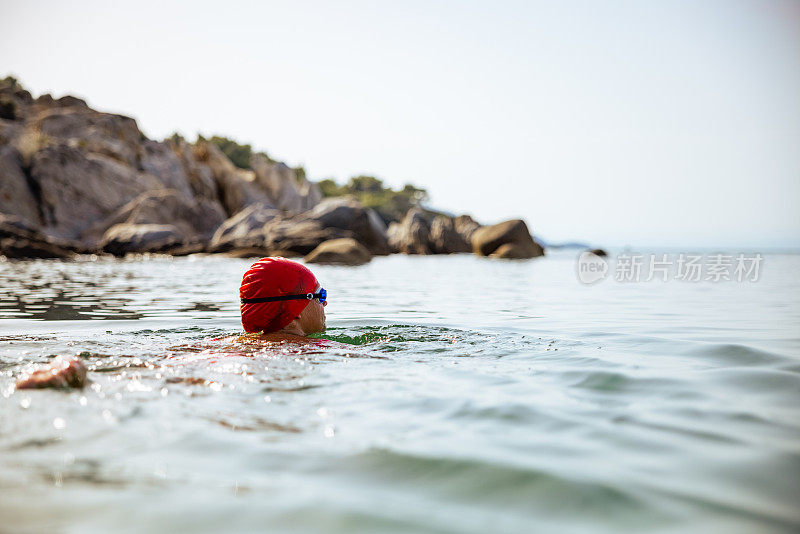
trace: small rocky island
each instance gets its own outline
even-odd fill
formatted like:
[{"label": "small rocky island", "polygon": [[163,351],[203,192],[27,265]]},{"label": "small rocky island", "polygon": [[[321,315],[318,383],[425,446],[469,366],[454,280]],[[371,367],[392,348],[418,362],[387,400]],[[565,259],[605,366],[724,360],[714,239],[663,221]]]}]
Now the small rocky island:
[{"label": "small rocky island", "polygon": [[92,110],[83,100],[70,96],[55,98],[48,94],[35,98],[14,79],[0,79],[0,255],[10,258],[69,258],[77,254],[100,254],[159,253],[176,255],[215,253],[241,257],[279,255],[304,258],[309,262],[355,265],[368,262],[373,255],[474,253],[483,256],[513,259],[533,258],[545,254],[522,220],[513,220],[482,227],[468,215],[454,216],[425,208],[413,200],[401,209],[367,205],[327,180],[318,184],[307,180],[302,169],[294,169],[261,153],[235,151],[242,147],[224,138],[222,143],[200,137],[193,144],[176,135],[162,141],[149,140],[130,117]]}]

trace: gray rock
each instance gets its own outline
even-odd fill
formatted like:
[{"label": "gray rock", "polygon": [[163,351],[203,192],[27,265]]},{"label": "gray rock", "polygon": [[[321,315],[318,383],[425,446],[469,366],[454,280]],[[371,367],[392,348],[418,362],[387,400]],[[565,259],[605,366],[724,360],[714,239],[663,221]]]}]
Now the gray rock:
[{"label": "gray rock", "polygon": [[32,123],[32,129],[56,141],[63,142],[81,150],[108,157],[136,169],[139,161],[143,136],[139,130],[135,120],[129,117],[99,112],[83,107],[50,107],[37,114]]},{"label": "gray rock", "polygon": [[283,163],[269,161],[263,154],[255,154],[251,159],[251,164],[255,177],[254,181],[265,190],[277,208],[292,213],[301,213],[314,207],[321,199],[321,194],[316,184],[312,184],[304,179],[298,181],[295,171]]},{"label": "gray rock", "polygon": [[429,238],[429,242],[431,250],[434,254],[446,254],[472,252],[471,243],[460,233],[456,230],[453,218],[443,215],[437,215],[432,222]]},{"label": "gray rock", "polygon": [[510,243],[506,243],[497,248],[497,249],[489,255],[493,258],[510,259],[527,259],[540,256],[542,255],[542,249],[535,242],[531,241],[532,242]]},{"label": "gray rock", "polygon": [[[481,256],[488,256],[498,251],[495,257],[518,258],[532,258],[544,255],[544,249],[533,240],[524,221],[516,219],[489,226],[484,226],[474,231],[472,235],[472,245],[474,253]],[[511,246],[500,249],[500,247],[507,244]]]},{"label": "gray rock", "polygon": [[324,227],[316,220],[299,220],[292,218],[277,217],[267,222],[263,229],[265,239],[264,248],[271,251],[287,251],[295,254],[306,255],[324,241],[341,238],[354,238],[353,232],[332,227]]},{"label": "gray rock", "polygon": [[125,205],[111,216],[95,225],[84,234],[84,241],[91,242],[113,225],[119,224],[136,225],[152,224],[161,225],[173,225],[181,233],[183,241],[187,243],[193,242],[208,243],[212,235],[225,219],[225,213],[219,203],[200,198],[196,199],[184,196],[174,190],[166,189],[149,191],[140,195]]},{"label": "gray rock", "polygon": [[389,227],[388,233],[389,243],[392,249],[405,254],[432,254],[429,241],[430,235],[430,227],[428,222],[421,210],[417,208],[413,208],[407,212],[403,220],[399,223],[392,223]]},{"label": "gray rock", "polygon": [[453,219],[454,227],[457,232],[470,244],[473,232],[482,226],[471,218],[473,217],[468,215],[462,215]]},{"label": "gray rock", "polygon": [[385,255],[391,253],[386,232],[383,226],[375,220],[377,214],[370,214],[371,210],[367,209],[358,201],[350,197],[326,198],[311,210],[298,216],[296,220],[307,220],[314,221],[324,228],[331,228],[351,232],[354,238],[361,243],[374,255]]},{"label": "gray rock", "polygon": [[264,227],[267,223],[279,215],[278,211],[260,204],[251,204],[222,223],[213,236],[209,245],[209,252],[222,252],[238,248],[253,248],[264,247],[266,238]]},{"label": "gray rock", "polygon": [[371,261],[371,255],[367,249],[356,240],[349,238],[343,238],[326,241],[317,246],[314,250],[305,257],[305,263],[329,264],[340,265],[361,265]]},{"label": "gray rock", "polygon": [[119,256],[123,256],[127,253],[134,252],[161,252],[184,245],[184,237],[180,230],[173,225],[137,224],[118,224],[111,227],[104,235],[100,245],[101,249],[105,252]]},{"label": "gray rock", "polygon": [[261,258],[276,255],[280,255],[286,257],[298,256],[298,254],[289,255],[281,254],[277,254],[263,248],[257,247],[244,247],[240,248],[236,248],[220,253],[221,256],[236,258]]},{"label": "gray rock", "polygon": [[198,158],[195,153],[196,147],[187,143],[182,137],[177,139],[167,141],[173,151],[179,159],[184,170],[194,197],[200,197],[210,200],[219,201],[217,191],[217,186],[212,169]]},{"label": "gray rock", "polygon": [[56,258],[67,259],[73,257],[76,250],[70,248],[68,244],[61,242],[41,234],[20,218],[8,215],[0,214],[0,255],[10,258]]},{"label": "gray rock", "polygon": [[195,196],[189,181],[186,170],[181,160],[173,150],[168,142],[146,141],[142,142],[142,154],[140,162],[141,169],[156,177],[161,182],[163,189],[173,189],[188,198]]},{"label": "gray rock", "polygon": [[42,224],[37,201],[30,187],[22,167],[22,159],[17,149],[10,145],[0,147],[0,213],[17,216],[28,224],[38,227]]},{"label": "gray rock", "polygon": [[71,251],[43,241],[24,239],[4,238],[0,238],[0,256],[4,256],[8,258],[16,258],[20,259],[37,258],[69,259],[76,255]]},{"label": "gray rock", "polygon": [[64,145],[50,145],[35,153],[32,158],[31,177],[39,186],[41,202],[40,208],[45,226],[43,231],[59,238],[77,240],[94,223],[110,216],[130,200],[147,191],[161,188],[161,183],[149,173],[140,173],[131,167],[109,158],[86,153],[78,149]]},{"label": "gray rock", "polygon": [[230,217],[251,204],[257,203],[268,207],[277,208],[269,194],[260,184],[256,183],[256,178],[254,172],[237,169],[218,147],[208,142],[200,141],[195,148],[194,153],[198,160],[208,166],[216,183],[226,211]]}]

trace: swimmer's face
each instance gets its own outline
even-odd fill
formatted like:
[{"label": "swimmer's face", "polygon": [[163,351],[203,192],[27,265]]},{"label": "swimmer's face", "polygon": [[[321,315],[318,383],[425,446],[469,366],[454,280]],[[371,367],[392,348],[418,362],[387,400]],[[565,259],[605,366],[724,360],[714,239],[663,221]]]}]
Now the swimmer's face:
[{"label": "swimmer's face", "polygon": [[[308,334],[313,333],[320,333],[325,331],[326,327],[326,319],[324,309],[328,302],[322,303],[317,299],[312,299],[302,312],[298,318],[300,325],[304,332]],[[318,283],[313,293],[319,292],[321,286]]]}]

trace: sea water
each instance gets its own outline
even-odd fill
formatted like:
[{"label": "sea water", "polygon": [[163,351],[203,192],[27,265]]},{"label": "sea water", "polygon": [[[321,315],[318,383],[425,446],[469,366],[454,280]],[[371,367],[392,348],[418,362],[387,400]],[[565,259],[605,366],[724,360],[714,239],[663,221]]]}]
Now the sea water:
[{"label": "sea water", "polygon": [[[467,255],[425,257],[383,256],[362,267],[312,266],[329,295],[327,346],[269,345],[239,338],[238,285],[251,260],[211,257],[5,261],[0,271],[0,532],[577,532],[797,532],[800,519],[800,254],[764,254],[758,281],[616,281],[613,276],[589,286],[576,277],[576,252],[558,252],[531,261],[495,261]],[[88,364],[90,383],[84,390],[14,390],[16,378],[58,354],[78,356]]]}]

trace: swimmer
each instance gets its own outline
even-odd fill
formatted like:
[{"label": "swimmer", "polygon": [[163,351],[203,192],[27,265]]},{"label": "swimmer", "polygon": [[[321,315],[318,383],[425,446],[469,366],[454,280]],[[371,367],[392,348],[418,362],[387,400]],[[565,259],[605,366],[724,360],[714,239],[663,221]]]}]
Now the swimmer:
[{"label": "swimmer", "polygon": [[[242,327],[249,334],[239,337],[240,341],[254,341],[304,343],[315,343],[319,341],[306,337],[310,334],[325,332],[326,326],[325,308],[327,294],[311,271],[302,264],[280,257],[267,257],[255,262],[244,275],[239,292]],[[66,358],[59,355],[52,364],[36,370],[16,383],[16,389],[83,387],[86,383],[87,368],[79,358]]]},{"label": "swimmer", "polygon": [[268,341],[305,341],[309,334],[325,332],[326,320],[324,309],[327,304],[327,292],[321,286],[311,271],[301,264],[281,257],[271,257],[259,260],[245,273],[240,287],[241,319],[245,332],[256,333]]}]

